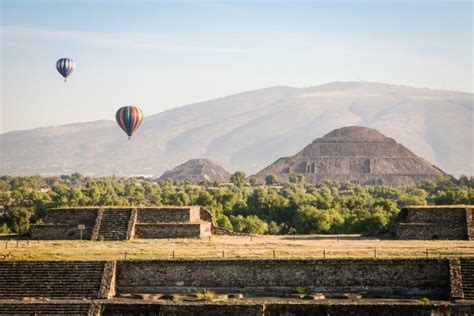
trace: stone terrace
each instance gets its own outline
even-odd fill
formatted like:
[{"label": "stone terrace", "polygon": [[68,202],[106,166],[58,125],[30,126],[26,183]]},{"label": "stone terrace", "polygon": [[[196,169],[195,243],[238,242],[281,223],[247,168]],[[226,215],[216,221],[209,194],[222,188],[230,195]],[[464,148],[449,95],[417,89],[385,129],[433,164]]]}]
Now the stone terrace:
[{"label": "stone terrace", "polygon": [[211,213],[200,206],[190,206],[188,207],[138,207],[134,208],[114,207],[74,208],[57,208],[47,210],[44,224],[32,225],[30,232],[33,239],[81,239],[81,232],[78,227],[83,226],[82,239],[103,240],[127,240],[135,238],[182,238],[203,237],[211,235],[213,226]]},{"label": "stone terrace", "polygon": [[404,208],[399,214],[397,228],[397,239],[445,239],[474,240],[473,232],[474,230],[474,223],[473,219],[474,205],[453,205],[451,206],[430,206],[408,207]]},{"label": "stone terrace", "polygon": [[[133,314],[212,315],[287,315],[326,315],[330,314],[367,315],[472,315],[474,311],[474,300],[470,300],[471,283],[461,284],[466,280],[471,280],[473,260],[455,259],[399,259],[389,260],[367,259],[341,260],[165,260],[101,262],[79,261],[64,262],[54,261],[49,262],[35,261],[0,262],[0,291],[0,315],[129,315]],[[224,301],[199,300],[189,301],[170,301],[170,297],[179,297],[210,289],[227,297]],[[322,293],[323,299],[307,298],[296,294],[297,287],[304,287],[308,293]],[[453,296],[453,284],[459,284],[467,294],[460,302]],[[235,299],[226,295],[239,292],[243,297]],[[461,266],[460,273],[454,272],[457,266]]]}]

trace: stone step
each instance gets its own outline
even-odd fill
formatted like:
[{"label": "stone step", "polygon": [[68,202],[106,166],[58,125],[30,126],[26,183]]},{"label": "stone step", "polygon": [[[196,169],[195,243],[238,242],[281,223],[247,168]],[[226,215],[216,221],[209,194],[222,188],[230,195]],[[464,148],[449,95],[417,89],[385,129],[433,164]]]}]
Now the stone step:
[{"label": "stone step", "polygon": [[103,215],[99,229],[98,233],[99,239],[110,240],[125,240],[127,237],[127,233],[130,219],[133,211],[129,209],[123,210],[104,209]]},{"label": "stone step", "polygon": [[89,315],[90,308],[90,304],[49,304],[28,303],[22,304],[14,303],[12,304],[0,304],[0,315],[75,315],[73,316],[85,315],[83,316]]},{"label": "stone step", "polygon": [[53,298],[98,298],[102,279],[105,262],[60,262],[56,261],[46,262],[23,261],[11,262],[0,262],[0,298],[44,297]]}]

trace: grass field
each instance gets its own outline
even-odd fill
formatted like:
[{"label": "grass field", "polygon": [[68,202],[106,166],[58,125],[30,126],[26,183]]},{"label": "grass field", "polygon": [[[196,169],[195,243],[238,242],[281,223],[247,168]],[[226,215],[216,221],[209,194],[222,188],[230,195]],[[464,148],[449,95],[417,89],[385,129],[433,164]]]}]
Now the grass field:
[{"label": "grass field", "polygon": [[0,241],[0,259],[7,260],[104,260],[131,259],[262,259],[285,259],[350,258],[423,258],[455,257],[459,256],[468,257],[474,257],[474,241],[435,241],[383,240],[361,237],[353,235],[300,235],[298,236],[213,236],[211,238],[195,239],[139,239],[127,241],[107,241],[103,242],[70,240],[36,241],[19,240],[3,237]]}]

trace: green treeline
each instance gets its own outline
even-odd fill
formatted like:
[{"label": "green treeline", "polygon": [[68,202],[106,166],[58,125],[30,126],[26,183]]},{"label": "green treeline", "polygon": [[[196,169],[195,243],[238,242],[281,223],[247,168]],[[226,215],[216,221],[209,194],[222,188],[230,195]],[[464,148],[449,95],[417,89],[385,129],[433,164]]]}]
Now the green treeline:
[{"label": "green treeline", "polygon": [[12,177],[6,176],[0,177],[0,198],[3,209],[0,209],[0,234],[11,233],[22,233],[28,230],[30,223],[41,223],[47,208],[110,205],[120,206],[199,205],[206,207],[212,212],[218,225],[238,232],[265,234],[357,233],[369,235],[378,233],[389,227],[403,206],[414,205],[474,204],[474,177],[462,177],[454,181],[441,180],[397,187],[381,186],[366,186],[343,182],[328,181],[321,185],[305,184],[303,177],[292,177],[291,183],[279,185],[277,176],[270,176],[266,178],[267,185],[257,185],[254,180],[248,183],[243,172],[237,172],[232,175],[231,183],[182,181],[172,180],[157,182],[153,179],[108,177],[104,178],[89,178],[76,173],[71,175],[56,177]]}]

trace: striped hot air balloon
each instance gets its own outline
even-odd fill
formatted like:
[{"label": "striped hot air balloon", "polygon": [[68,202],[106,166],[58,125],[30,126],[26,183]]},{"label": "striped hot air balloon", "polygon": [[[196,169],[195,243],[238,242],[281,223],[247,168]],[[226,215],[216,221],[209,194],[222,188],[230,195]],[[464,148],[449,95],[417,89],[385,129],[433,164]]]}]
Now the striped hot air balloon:
[{"label": "striped hot air balloon", "polygon": [[75,67],[75,64],[73,60],[68,58],[60,58],[56,63],[56,68],[59,73],[64,77],[64,81],[66,81],[67,77],[71,74]]},{"label": "striped hot air balloon", "polygon": [[125,132],[129,137],[129,139],[138,128],[141,124],[143,120],[143,113],[138,107],[134,106],[124,106],[119,109],[116,113],[116,120],[118,124]]}]

